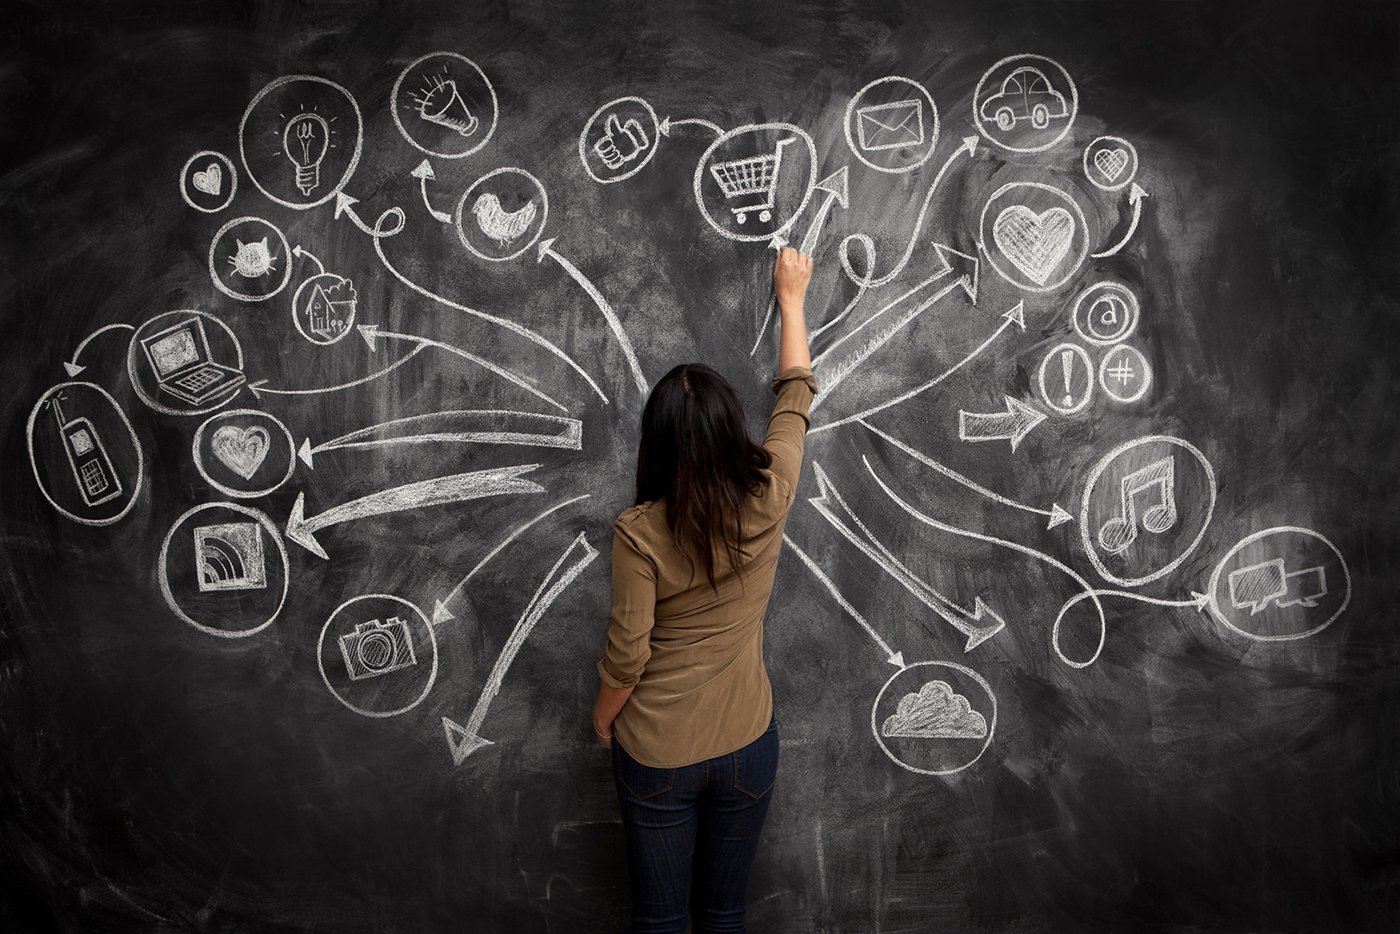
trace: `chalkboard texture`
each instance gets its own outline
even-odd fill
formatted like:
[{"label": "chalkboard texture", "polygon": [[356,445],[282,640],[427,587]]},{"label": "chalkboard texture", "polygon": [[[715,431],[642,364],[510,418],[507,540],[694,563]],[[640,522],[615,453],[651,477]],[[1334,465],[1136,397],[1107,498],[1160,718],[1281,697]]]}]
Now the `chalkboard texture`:
[{"label": "chalkboard texture", "polygon": [[760,431],[776,359],[771,248],[787,241],[816,257],[808,307],[819,393],[765,635],[782,741],[779,782],[751,886],[750,930],[778,932],[1394,931],[1400,914],[1400,603],[1397,393],[1400,370],[1400,8],[1388,3],[425,3],[11,3],[0,26],[0,357],[10,387],[0,402],[0,926],[9,931],[619,931],[628,923],[627,863],[607,753],[593,744],[588,720],[607,623],[611,520],[630,503],[641,409],[647,389],[677,362],[707,361],[734,381]]}]

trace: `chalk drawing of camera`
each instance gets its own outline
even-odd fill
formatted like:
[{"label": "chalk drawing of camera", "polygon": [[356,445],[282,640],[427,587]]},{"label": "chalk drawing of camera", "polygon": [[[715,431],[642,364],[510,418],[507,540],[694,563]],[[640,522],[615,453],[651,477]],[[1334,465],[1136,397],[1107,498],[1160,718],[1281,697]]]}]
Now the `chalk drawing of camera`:
[{"label": "chalk drawing of camera", "polygon": [[415,665],[416,657],[407,624],[398,617],[392,617],[385,623],[377,619],[356,625],[354,632],[339,636],[339,644],[351,680],[362,680],[383,675]]}]

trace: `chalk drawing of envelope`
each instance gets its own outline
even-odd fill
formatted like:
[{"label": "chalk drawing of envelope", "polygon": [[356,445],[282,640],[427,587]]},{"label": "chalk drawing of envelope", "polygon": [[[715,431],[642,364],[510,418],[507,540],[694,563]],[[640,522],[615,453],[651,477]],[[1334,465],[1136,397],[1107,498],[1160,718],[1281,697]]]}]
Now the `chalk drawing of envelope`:
[{"label": "chalk drawing of envelope", "polygon": [[857,110],[857,127],[860,146],[865,151],[878,151],[922,145],[925,140],[921,106],[919,100],[902,100],[884,104],[862,107]]}]

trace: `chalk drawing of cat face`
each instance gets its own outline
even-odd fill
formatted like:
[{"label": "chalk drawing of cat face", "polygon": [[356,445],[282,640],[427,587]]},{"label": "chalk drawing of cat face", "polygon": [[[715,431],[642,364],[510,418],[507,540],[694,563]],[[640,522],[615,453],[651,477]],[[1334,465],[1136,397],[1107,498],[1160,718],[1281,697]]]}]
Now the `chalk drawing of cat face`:
[{"label": "chalk drawing of cat face", "polygon": [[257,278],[272,272],[274,268],[274,261],[270,253],[267,236],[258,241],[247,244],[238,240],[236,254],[228,259],[233,268],[233,272],[245,278]]}]

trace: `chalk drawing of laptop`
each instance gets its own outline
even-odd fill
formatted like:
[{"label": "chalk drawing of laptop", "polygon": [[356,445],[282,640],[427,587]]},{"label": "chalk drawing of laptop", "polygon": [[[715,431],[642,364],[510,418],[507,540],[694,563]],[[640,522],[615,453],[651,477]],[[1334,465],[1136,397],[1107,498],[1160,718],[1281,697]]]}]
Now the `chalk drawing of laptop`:
[{"label": "chalk drawing of laptop", "polygon": [[234,391],[246,381],[244,374],[238,370],[212,361],[208,340],[202,320],[194,317],[141,339],[147,359],[158,380],[161,389],[184,401],[197,405]]}]

